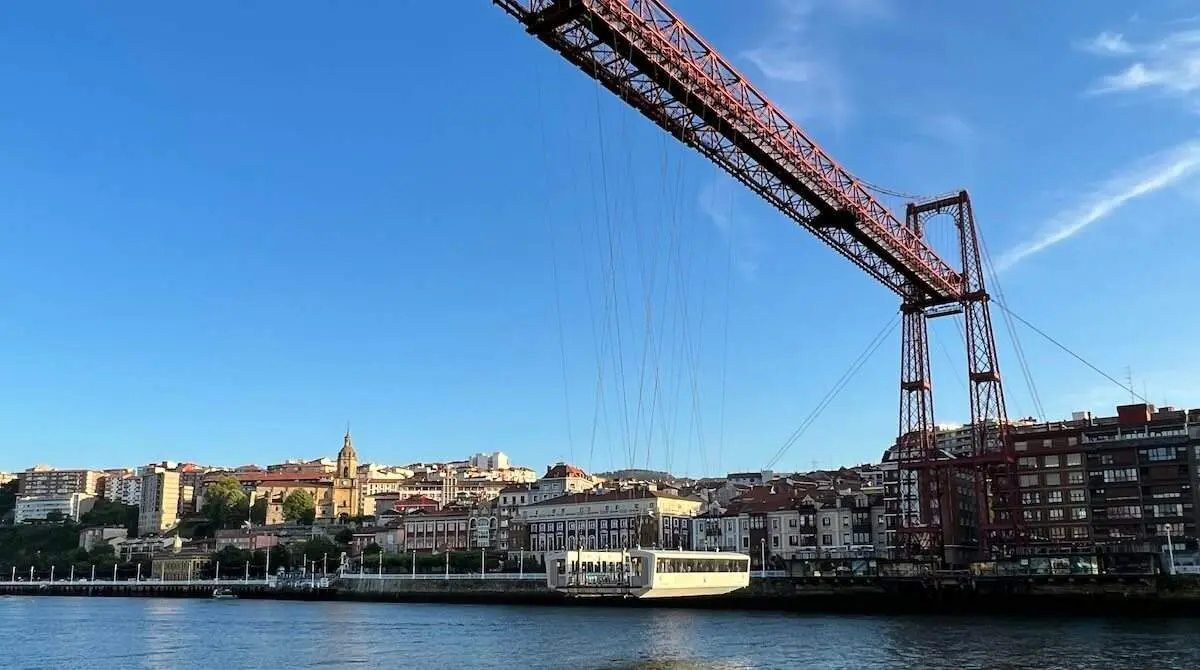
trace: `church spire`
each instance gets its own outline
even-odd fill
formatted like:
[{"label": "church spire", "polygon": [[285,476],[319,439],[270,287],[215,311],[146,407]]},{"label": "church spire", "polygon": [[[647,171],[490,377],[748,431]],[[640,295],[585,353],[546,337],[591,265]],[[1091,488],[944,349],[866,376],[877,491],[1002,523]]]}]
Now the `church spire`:
[{"label": "church spire", "polygon": [[347,424],[347,430],[344,436],[343,446],[339,452],[337,458],[337,469],[341,478],[353,478],[357,476],[358,459],[356,451],[354,447],[351,434]]}]

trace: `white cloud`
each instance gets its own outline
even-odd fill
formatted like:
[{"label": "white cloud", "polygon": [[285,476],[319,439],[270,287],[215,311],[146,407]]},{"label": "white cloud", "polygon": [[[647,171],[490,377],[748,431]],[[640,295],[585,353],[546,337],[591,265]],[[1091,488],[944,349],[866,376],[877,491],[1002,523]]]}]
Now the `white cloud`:
[{"label": "white cloud", "polygon": [[1082,45],[1085,50],[1091,53],[1108,57],[1116,57],[1129,62],[1124,67],[1101,77],[1089,90],[1094,94],[1111,94],[1140,92],[1156,93],[1182,99],[1194,110],[1200,111],[1200,51],[1200,30],[1192,28],[1169,33],[1157,39],[1144,42],[1129,42],[1120,34],[1103,32]]},{"label": "white cloud", "polygon": [[852,113],[848,87],[837,60],[835,46],[820,38],[824,30],[814,30],[813,25],[837,20],[854,22],[866,20],[882,20],[892,16],[892,0],[841,0],[831,3],[820,3],[815,0],[775,0],[772,4],[774,9],[773,28],[758,45],[743,51],[740,55],[760,72],[762,76],[780,85],[768,87],[782,108],[796,120],[828,119],[836,128],[844,127]]},{"label": "white cloud", "polygon": [[1104,219],[1129,202],[1177,184],[1200,171],[1200,141],[1190,141],[1150,157],[1101,184],[1079,203],[1051,219],[1035,237],[1003,253],[994,263],[997,272],[1007,269],[1027,258],[1073,237],[1094,224]]},{"label": "white cloud", "polygon": [[1134,51],[1133,47],[1127,42],[1122,34],[1105,31],[1099,34],[1081,45],[1084,50],[1100,55],[1117,55],[1132,54]]}]

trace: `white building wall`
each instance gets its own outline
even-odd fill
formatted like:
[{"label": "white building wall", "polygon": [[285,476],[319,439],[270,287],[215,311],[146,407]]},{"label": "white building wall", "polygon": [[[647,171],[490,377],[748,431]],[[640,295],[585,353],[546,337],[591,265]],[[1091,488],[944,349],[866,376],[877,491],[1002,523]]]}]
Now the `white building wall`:
[{"label": "white building wall", "polygon": [[96,500],[96,496],[80,493],[64,495],[42,496],[23,496],[17,498],[14,513],[14,519],[16,523],[24,523],[37,520],[45,520],[51,513],[56,512],[76,522],[93,507]]}]

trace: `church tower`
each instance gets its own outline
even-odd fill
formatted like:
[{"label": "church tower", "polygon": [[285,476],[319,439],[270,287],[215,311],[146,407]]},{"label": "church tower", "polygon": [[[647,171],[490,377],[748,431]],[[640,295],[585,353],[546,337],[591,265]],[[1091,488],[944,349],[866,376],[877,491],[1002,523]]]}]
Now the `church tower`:
[{"label": "church tower", "polygon": [[343,446],[337,456],[336,474],[333,484],[333,493],[336,518],[363,516],[362,499],[358,476],[358,459],[349,430],[344,435]]},{"label": "church tower", "polygon": [[348,479],[357,478],[358,457],[353,443],[351,434],[348,429],[344,436],[343,446],[337,456],[337,469],[338,477]]}]

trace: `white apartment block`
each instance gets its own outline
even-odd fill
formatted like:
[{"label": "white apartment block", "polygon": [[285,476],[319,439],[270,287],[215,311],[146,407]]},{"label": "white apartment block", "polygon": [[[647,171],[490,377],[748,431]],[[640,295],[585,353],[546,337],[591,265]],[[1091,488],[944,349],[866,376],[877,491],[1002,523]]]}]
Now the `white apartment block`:
[{"label": "white apartment block", "polygon": [[471,467],[480,470],[504,470],[511,467],[510,459],[506,454],[500,451],[496,451],[491,454],[479,453],[472,456],[468,462]]},{"label": "white apartment block", "polygon": [[105,478],[104,497],[108,501],[121,503],[127,505],[141,505],[141,480],[137,475],[127,474],[122,476],[112,475]]},{"label": "white apartment block", "polygon": [[93,507],[96,500],[95,496],[77,492],[63,495],[21,496],[16,499],[14,522],[19,523],[26,523],[34,521],[43,521],[55,514],[59,515],[63,518],[77,521]]}]

